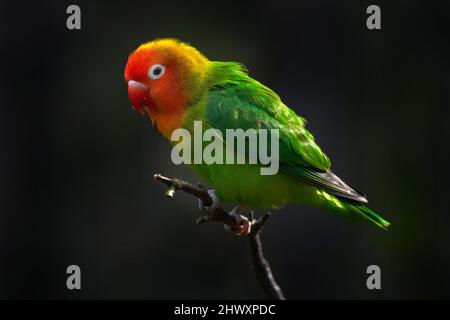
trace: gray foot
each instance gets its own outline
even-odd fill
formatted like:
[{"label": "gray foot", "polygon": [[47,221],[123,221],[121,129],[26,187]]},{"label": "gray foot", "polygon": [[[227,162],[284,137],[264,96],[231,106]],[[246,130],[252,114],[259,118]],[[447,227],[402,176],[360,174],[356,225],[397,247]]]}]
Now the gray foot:
[{"label": "gray foot", "polygon": [[213,202],[210,206],[205,206],[201,200],[199,198],[199,209],[210,214],[214,213],[215,211],[216,210],[221,207],[221,203],[220,199],[216,196],[215,191],[216,190],[211,189],[207,191]]},{"label": "gray foot", "polygon": [[228,214],[234,218],[236,222],[235,226],[231,227],[228,225],[224,225],[224,229],[227,231],[232,232],[236,234],[241,236],[245,236],[249,234],[251,231],[251,223],[248,218],[241,214],[247,209],[241,206],[237,206],[231,210]]}]

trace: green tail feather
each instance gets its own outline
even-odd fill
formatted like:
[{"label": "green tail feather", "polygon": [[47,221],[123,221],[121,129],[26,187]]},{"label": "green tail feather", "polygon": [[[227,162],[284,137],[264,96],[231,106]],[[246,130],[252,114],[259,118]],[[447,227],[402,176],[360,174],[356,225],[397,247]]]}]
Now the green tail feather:
[{"label": "green tail feather", "polygon": [[387,231],[391,223],[385,220],[363,204],[353,201],[345,199],[339,198],[324,191],[316,189],[317,198],[320,204],[319,206],[323,208],[341,215],[350,217],[355,219],[364,220],[381,228]]},{"label": "green tail feather", "polygon": [[354,215],[356,214],[358,217],[369,222],[378,226],[385,230],[388,230],[390,223],[378,215],[366,206],[362,205],[346,203],[344,203],[345,207]]}]

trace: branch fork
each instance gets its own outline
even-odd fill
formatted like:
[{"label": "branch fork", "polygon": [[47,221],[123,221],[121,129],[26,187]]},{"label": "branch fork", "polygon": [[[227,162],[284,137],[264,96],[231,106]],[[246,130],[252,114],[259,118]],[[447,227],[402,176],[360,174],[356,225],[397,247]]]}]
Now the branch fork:
[{"label": "branch fork", "polygon": [[205,188],[200,183],[196,186],[179,178],[169,178],[159,174],[155,174],[154,179],[167,185],[168,188],[165,194],[168,198],[173,198],[176,192],[180,190],[197,197],[202,203],[204,208],[212,207],[214,210],[202,210],[206,214],[197,219],[197,224],[203,224],[207,222],[222,222],[227,229],[240,236],[245,236],[249,239],[249,243],[253,268],[257,279],[261,287],[269,299],[280,300],[285,300],[284,294],[276,282],[272,273],[269,262],[264,257],[260,235],[261,231],[271,214],[267,213],[256,220],[253,211],[249,211],[249,218],[239,214],[231,214],[224,210],[221,204],[213,206],[214,200]]}]

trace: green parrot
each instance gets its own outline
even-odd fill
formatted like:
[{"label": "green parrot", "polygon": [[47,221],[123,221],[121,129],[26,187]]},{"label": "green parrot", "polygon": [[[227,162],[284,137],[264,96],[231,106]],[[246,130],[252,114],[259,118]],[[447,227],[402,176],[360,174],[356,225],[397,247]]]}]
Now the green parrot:
[{"label": "green parrot", "polygon": [[330,160],[322,151],[311,134],[306,128],[306,121],[283,103],[278,95],[269,88],[249,76],[244,66],[236,62],[210,61],[194,47],[175,39],[159,39],[141,45],[129,56],[125,71],[125,80],[128,85],[128,93],[132,106],[141,113],[145,110],[160,132],[173,144],[171,137],[175,129],[184,128],[193,134],[195,121],[201,121],[204,129],[213,128],[222,132],[224,136],[227,129],[279,129],[279,171],[273,175],[260,175],[261,164],[208,164],[202,163],[192,164],[193,169],[214,187],[215,205],[218,198],[223,201],[237,203],[240,208],[279,208],[289,203],[296,203],[320,208],[341,215],[364,220],[385,230],[391,224],[375,213],[366,206],[367,200],[363,194],[342,180],[332,172]]}]

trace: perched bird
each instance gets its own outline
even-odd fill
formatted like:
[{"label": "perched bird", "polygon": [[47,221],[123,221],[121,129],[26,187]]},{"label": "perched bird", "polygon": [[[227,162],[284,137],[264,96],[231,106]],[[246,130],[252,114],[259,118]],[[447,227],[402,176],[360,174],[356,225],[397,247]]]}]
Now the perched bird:
[{"label": "perched bird", "polygon": [[260,175],[260,164],[192,164],[193,169],[214,187],[214,193],[220,200],[237,203],[238,207],[233,210],[234,215],[246,207],[265,208],[278,208],[289,203],[297,203],[321,208],[341,215],[364,220],[386,230],[391,224],[375,213],[366,206],[367,200],[363,194],[343,181],[330,170],[331,165],[330,161],[317,144],[313,136],[305,127],[306,121],[283,103],[278,95],[269,88],[250,77],[242,63],[210,61],[194,47],[174,39],[159,39],[141,45],[129,56],[124,75],[128,86],[128,93],[132,106],[141,113],[145,110],[164,137],[171,141],[171,133],[178,128],[184,128],[192,133],[194,121],[201,120],[204,128],[216,128],[225,134],[225,129],[279,129],[279,172],[274,175]]}]

